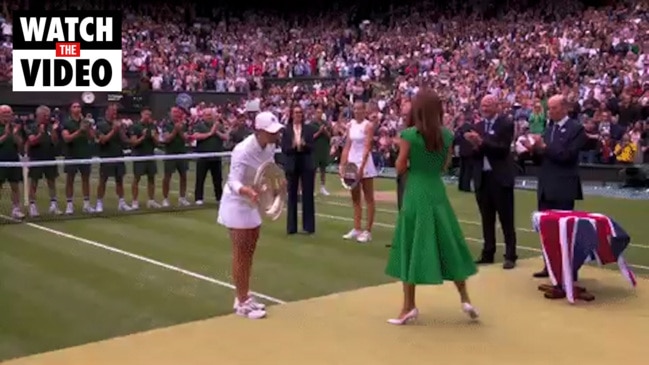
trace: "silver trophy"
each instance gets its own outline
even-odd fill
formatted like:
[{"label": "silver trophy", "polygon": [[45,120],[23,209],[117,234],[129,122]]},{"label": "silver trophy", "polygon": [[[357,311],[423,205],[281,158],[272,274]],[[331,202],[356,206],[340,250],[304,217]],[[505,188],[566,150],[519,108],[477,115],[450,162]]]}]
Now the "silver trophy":
[{"label": "silver trophy", "polygon": [[254,188],[258,194],[258,207],[265,216],[272,220],[277,220],[281,215],[284,209],[286,196],[285,173],[273,160],[263,163],[257,170],[254,182]]}]

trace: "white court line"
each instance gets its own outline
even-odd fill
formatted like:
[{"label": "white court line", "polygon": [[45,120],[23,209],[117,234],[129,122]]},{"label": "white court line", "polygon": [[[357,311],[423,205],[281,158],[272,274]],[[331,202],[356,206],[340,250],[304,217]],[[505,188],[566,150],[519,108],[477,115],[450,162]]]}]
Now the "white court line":
[{"label": "white court line", "polygon": [[[324,214],[316,213],[316,216],[328,219],[344,221],[349,222],[353,222],[353,219],[344,217]],[[530,247],[517,245],[517,249],[538,253],[542,253],[541,249]],[[376,222],[375,221],[374,225],[379,227],[388,228],[395,228],[396,225]],[[628,264],[628,266],[633,268],[645,270],[649,270],[649,266],[637,265],[632,264]],[[465,235],[465,240],[481,243],[484,240],[471,237],[466,237]],[[497,243],[498,246],[504,246],[504,243]]]},{"label": "white court line", "polygon": [[[212,283],[216,285],[234,290],[235,286],[227,282],[203,275],[172,265],[143,256],[90,240],[47,227],[38,224],[23,222],[27,226],[65,238],[118,254],[143,262],[169,270],[200,280]],[[254,292],[250,292],[256,296],[277,304],[285,304],[286,302],[277,298],[260,293]],[[0,215],[0,218],[13,221],[16,221],[8,216]]]},{"label": "white court line", "polygon": [[[234,289],[234,285],[171,265],[142,256],[89,240],[33,223],[23,222],[28,226],[63,237],[100,248],[108,251],[113,252],[177,272],[201,280],[213,283],[227,288]],[[323,218],[348,222],[353,222],[353,218],[317,213],[315,215]],[[259,293],[251,292],[256,296],[278,304],[284,304],[285,302],[279,299]],[[538,253],[542,253],[542,250],[536,248],[523,246],[517,246],[517,249]],[[386,223],[374,222],[375,226],[386,228],[395,228],[395,225]],[[628,264],[629,267],[645,270],[649,270],[649,266]],[[484,240],[471,237],[465,237],[466,240],[480,243]],[[15,221],[14,219],[0,214],[0,218]],[[504,243],[497,243],[498,246],[504,246]]]},{"label": "white court line", "polygon": [[[328,205],[345,207],[349,207],[349,204],[328,200],[319,200],[317,201]],[[481,222],[466,220],[458,219],[459,223],[481,226]],[[391,209],[376,208],[376,211],[384,213],[397,214],[398,211]],[[628,247],[634,247],[646,249],[649,249],[649,245],[645,245],[641,244],[631,243]],[[536,231],[526,228],[516,227],[515,229],[518,231],[530,233],[536,233]]]},{"label": "white court line", "polygon": [[[328,200],[320,200],[318,201],[328,205],[345,207],[349,207],[349,203],[344,203]],[[376,211],[378,212],[394,214],[398,214],[398,210],[378,208],[377,206]],[[481,226],[481,223],[476,221],[457,219],[461,223]],[[535,233],[535,230],[517,227],[516,228],[517,231]]]}]

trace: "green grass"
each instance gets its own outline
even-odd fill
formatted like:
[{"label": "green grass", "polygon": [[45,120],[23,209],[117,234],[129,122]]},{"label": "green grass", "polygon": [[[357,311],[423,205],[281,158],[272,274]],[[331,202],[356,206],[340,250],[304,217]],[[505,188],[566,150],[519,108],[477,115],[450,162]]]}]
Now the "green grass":
[{"label": "green grass", "polygon": [[[136,332],[231,313],[232,293],[228,288],[90,244],[89,240],[224,282],[230,282],[230,245],[226,230],[215,223],[217,211],[213,208],[132,215],[119,215],[109,211],[104,216],[81,220],[69,219],[42,220],[34,224],[0,224],[0,360],[72,346]],[[286,236],[284,219],[264,225],[254,268],[253,289],[284,301],[292,301],[389,282],[383,272],[388,252],[384,246],[391,241],[396,208],[394,203],[379,203],[373,242],[366,246],[340,239],[351,227],[349,199],[333,196],[317,200],[317,234],[313,236]],[[642,213],[646,211],[648,202],[587,197],[577,208],[609,214],[626,228],[637,245],[627,249],[626,257],[636,268],[636,274],[649,275],[649,234],[643,226]],[[531,231],[530,215],[535,205],[535,193],[519,191],[516,196],[519,255],[523,258],[538,255],[538,236]],[[453,186],[448,191],[473,253],[477,255],[481,245],[481,228],[473,194],[459,193]],[[394,181],[377,179],[377,190],[394,190]],[[114,209],[115,199],[111,183],[106,200],[106,209]],[[332,177],[330,187],[333,191],[338,185]],[[56,232],[83,238],[83,242]],[[177,194],[177,183],[174,183],[172,196]],[[206,187],[207,197],[211,197],[211,189]],[[46,201],[39,201],[44,211]]]}]

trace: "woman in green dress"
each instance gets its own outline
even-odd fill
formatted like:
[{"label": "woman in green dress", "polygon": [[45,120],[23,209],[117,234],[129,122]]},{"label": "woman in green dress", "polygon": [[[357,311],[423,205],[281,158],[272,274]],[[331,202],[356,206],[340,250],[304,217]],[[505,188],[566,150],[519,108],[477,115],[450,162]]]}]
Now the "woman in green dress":
[{"label": "woman in green dress", "polygon": [[462,310],[474,320],[478,317],[477,311],[471,304],[466,285],[466,279],[475,274],[477,270],[465,240],[464,235],[448,199],[442,176],[451,160],[453,133],[443,126],[443,110],[442,101],[437,94],[429,90],[420,90],[413,101],[409,115],[411,127],[404,130],[400,135],[400,146],[396,167],[399,174],[408,173],[403,202],[396,225],[386,273],[402,281],[404,294],[403,305],[398,317],[388,320],[390,324],[403,325],[419,316],[415,301],[415,287],[419,284],[438,285],[446,281],[453,281],[460,295]]}]

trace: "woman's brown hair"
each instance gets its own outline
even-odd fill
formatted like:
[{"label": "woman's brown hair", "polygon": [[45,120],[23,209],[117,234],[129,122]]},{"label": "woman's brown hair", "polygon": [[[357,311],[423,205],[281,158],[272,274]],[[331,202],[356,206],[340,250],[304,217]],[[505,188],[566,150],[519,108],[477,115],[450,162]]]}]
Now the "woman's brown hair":
[{"label": "woman's brown hair", "polygon": [[415,127],[418,132],[423,136],[426,148],[429,152],[439,152],[444,148],[444,144],[442,134],[444,109],[443,111],[443,102],[437,93],[429,89],[421,89],[414,98],[412,102],[410,111],[406,121],[406,125]]},{"label": "woman's brown hair", "polygon": [[305,117],[303,108],[298,104],[297,103],[292,105],[291,104],[289,116],[287,124],[289,125],[293,125],[295,120],[294,115],[296,111],[300,111],[298,112],[301,113],[302,118],[300,120],[300,125],[303,125],[305,121]]}]

